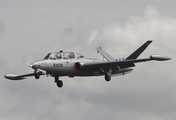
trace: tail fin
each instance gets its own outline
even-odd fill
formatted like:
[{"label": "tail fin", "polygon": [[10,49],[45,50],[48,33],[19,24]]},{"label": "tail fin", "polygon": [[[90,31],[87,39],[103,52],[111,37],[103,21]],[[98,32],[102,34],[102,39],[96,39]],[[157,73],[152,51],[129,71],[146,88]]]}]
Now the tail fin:
[{"label": "tail fin", "polygon": [[146,42],[140,47],[129,56],[126,58],[126,60],[131,59],[135,59],[148,47],[152,41],[150,40],[149,40]]}]

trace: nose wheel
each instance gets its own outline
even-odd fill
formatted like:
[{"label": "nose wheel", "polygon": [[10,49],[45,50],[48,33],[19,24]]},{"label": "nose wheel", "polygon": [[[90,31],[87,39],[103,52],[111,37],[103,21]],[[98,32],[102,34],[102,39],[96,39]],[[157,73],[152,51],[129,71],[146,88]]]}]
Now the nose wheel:
[{"label": "nose wheel", "polygon": [[61,80],[60,81],[58,76],[55,76],[55,81],[58,87],[61,88],[63,86],[63,82]]},{"label": "nose wheel", "polygon": [[35,78],[38,79],[40,78],[39,72],[38,74],[36,69],[34,72],[35,74]]}]

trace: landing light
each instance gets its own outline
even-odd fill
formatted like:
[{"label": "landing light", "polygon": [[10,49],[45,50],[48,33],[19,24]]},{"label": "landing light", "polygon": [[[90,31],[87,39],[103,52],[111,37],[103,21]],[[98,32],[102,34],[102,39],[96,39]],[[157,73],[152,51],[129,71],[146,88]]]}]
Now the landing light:
[{"label": "landing light", "polygon": [[34,66],[31,64],[28,66],[32,68]]}]

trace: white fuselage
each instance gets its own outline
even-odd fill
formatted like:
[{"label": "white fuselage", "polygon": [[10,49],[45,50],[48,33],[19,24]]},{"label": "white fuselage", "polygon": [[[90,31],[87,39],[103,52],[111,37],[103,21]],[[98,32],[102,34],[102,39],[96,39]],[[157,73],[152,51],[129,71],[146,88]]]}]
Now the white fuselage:
[{"label": "white fuselage", "polygon": [[[107,72],[107,70],[99,70],[101,69],[96,70],[82,69],[83,68],[78,69],[75,64],[75,63],[79,63],[80,64],[80,68],[83,64],[88,63],[95,63],[106,62],[102,60],[101,60],[85,58],[82,58],[78,59],[70,59],[48,60],[43,60],[32,63],[35,69],[38,69],[46,71],[46,73],[51,75],[53,76],[57,75],[58,76],[67,76],[71,77],[78,76],[94,76],[105,75]],[[134,69],[128,68],[124,69],[120,69],[116,68],[118,69],[113,69],[112,74],[119,74],[123,75],[128,72],[132,71]]]},{"label": "white fuselage", "polygon": [[99,60],[95,60],[89,59],[81,58],[79,59],[67,59],[51,60],[43,60],[32,63],[33,65],[37,67],[37,69],[40,69],[46,71],[47,74],[51,74],[52,76],[52,74],[60,76],[85,76],[85,75],[89,76],[93,75],[92,71],[88,71],[80,70],[76,69],[75,64],[75,63],[80,62],[82,64],[92,62],[103,62]]}]

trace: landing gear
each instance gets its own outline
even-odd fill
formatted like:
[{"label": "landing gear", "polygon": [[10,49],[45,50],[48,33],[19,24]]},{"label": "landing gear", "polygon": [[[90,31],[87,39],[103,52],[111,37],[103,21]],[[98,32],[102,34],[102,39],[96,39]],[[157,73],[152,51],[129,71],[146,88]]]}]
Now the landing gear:
[{"label": "landing gear", "polygon": [[111,79],[111,74],[108,74],[108,72],[105,76],[105,79],[108,83]]},{"label": "landing gear", "polygon": [[63,82],[61,80],[60,81],[58,76],[55,76],[55,81],[58,87],[61,88],[63,86]]},{"label": "landing gear", "polygon": [[105,75],[105,79],[108,83],[111,79],[111,76],[112,70],[110,66],[109,70]]},{"label": "landing gear", "polygon": [[33,72],[35,73],[35,78],[38,79],[40,78],[40,75],[36,72],[38,71]]},{"label": "landing gear", "polygon": [[58,80],[57,83],[56,83],[59,88],[61,88],[63,86],[63,82],[60,80]]}]

